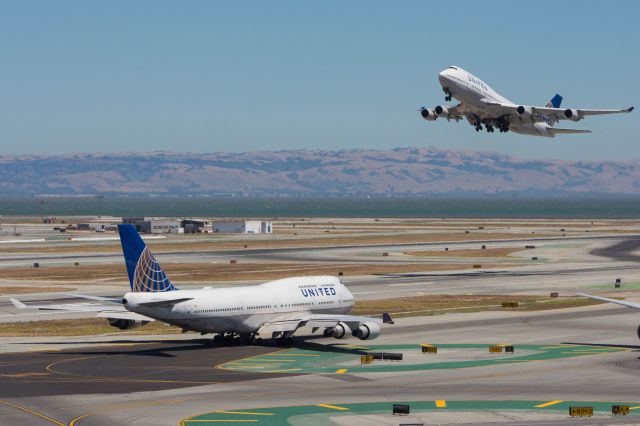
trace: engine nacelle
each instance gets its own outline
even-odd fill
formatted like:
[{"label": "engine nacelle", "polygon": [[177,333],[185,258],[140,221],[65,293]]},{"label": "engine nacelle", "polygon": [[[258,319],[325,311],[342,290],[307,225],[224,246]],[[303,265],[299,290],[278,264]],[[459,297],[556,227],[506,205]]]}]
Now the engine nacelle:
[{"label": "engine nacelle", "polygon": [[364,323],[352,334],[356,337],[362,340],[370,340],[375,339],[379,336],[380,332],[380,327],[378,323]]},{"label": "engine nacelle", "polygon": [[421,110],[421,115],[425,120],[430,121],[434,121],[437,117],[437,116],[434,110],[423,108]]},{"label": "engine nacelle", "polygon": [[565,117],[569,120],[576,122],[580,120],[581,118],[579,115],[577,110],[573,109],[566,109],[564,112]]},{"label": "engine nacelle", "polygon": [[350,328],[346,323],[340,322],[332,329],[331,328],[330,335],[333,337],[338,339],[342,339],[346,337],[353,332],[351,330]]},{"label": "engine nacelle", "polygon": [[436,106],[434,110],[435,114],[439,116],[446,115],[448,115],[448,110],[446,107],[440,106]]},{"label": "engine nacelle", "polygon": [[134,320],[114,318],[107,318],[110,326],[115,327],[121,330],[127,330],[137,328],[142,326],[148,323],[149,321]]},{"label": "engine nacelle", "polygon": [[529,106],[523,106],[521,105],[516,108],[516,110],[517,114],[522,117],[531,117],[533,114],[532,108]]}]

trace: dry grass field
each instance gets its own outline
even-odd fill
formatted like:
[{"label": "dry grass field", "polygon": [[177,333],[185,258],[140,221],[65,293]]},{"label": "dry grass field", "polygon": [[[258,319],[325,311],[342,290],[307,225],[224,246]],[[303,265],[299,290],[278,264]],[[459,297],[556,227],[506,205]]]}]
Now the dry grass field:
[{"label": "dry grass field", "polygon": [[[388,312],[393,316],[399,317],[435,315],[453,312],[472,312],[492,310],[506,310],[529,311],[557,309],[593,305],[603,303],[596,300],[578,297],[563,297],[553,298],[538,296],[500,295],[430,295],[424,296],[376,300],[365,300],[357,301],[352,312],[357,315],[380,315],[384,312]],[[519,306],[515,308],[502,308],[502,302],[518,302]]]},{"label": "dry grass field", "polygon": [[[496,310],[528,311],[557,309],[591,305],[602,303],[591,299],[568,297],[553,298],[534,296],[502,296],[496,295],[468,296],[435,295],[416,297],[358,301],[351,314],[379,316],[383,312],[388,312],[395,317],[420,316],[436,315],[453,312],[474,312]],[[0,323],[0,337],[27,337],[92,335],[109,333],[126,334],[176,334],[182,332],[179,328],[167,326],[159,322],[152,322],[144,326],[131,330],[119,331],[115,328],[110,326],[106,320],[101,318],[91,318],[87,319],[74,319],[5,323]],[[507,309],[501,307],[501,302],[518,302],[520,307]]]}]

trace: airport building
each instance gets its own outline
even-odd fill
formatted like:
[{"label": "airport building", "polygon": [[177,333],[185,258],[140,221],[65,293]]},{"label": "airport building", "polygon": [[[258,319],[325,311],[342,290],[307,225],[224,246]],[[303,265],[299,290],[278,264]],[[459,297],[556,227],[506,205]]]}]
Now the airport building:
[{"label": "airport building", "polygon": [[175,219],[141,217],[140,217],[122,217],[122,223],[132,224],[139,233],[155,234],[176,233],[184,233],[181,220]]},{"label": "airport building", "polygon": [[231,233],[254,234],[272,234],[272,221],[246,220],[242,221],[224,221],[214,222],[212,226],[214,233]]},{"label": "airport building", "polygon": [[183,219],[181,222],[182,228],[184,228],[184,233],[192,233],[211,232],[212,227],[211,222],[203,219]]}]

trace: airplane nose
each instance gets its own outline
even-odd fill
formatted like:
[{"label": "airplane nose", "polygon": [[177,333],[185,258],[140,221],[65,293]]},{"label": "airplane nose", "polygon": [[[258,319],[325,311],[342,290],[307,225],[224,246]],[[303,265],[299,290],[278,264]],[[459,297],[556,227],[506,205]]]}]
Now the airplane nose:
[{"label": "airplane nose", "polygon": [[439,81],[443,84],[447,83],[449,81],[449,77],[447,75],[446,70],[444,70],[439,73]]}]

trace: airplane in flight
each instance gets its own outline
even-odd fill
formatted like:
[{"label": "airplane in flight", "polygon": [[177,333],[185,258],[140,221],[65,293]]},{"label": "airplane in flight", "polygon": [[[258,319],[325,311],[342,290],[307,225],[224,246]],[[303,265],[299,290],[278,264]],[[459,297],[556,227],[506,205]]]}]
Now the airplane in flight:
[{"label": "airplane in flight", "polygon": [[300,327],[312,327],[312,333],[322,330],[325,337],[344,338],[352,335],[364,341],[379,337],[382,323],[394,324],[387,312],[382,319],[363,316],[347,315],[354,304],[354,297],[337,277],[329,276],[294,277],[276,280],[253,286],[218,288],[207,287],[194,290],[180,290],[173,285],[132,224],[120,224],[118,228],[131,289],[123,298],[111,298],[81,295],[75,296],[103,303],[48,305],[27,305],[15,299],[10,299],[14,306],[19,309],[32,308],[43,310],[60,310],[76,312],[96,312],[98,317],[106,318],[112,326],[122,329],[131,329],[155,320],[201,334],[215,333],[214,343],[231,340],[237,337],[243,343],[251,343],[260,338],[288,340]]},{"label": "airplane in flight", "polygon": [[[631,302],[623,300],[614,299],[598,296],[587,294],[577,293],[578,297],[579,296],[585,297],[601,301],[612,303],[635,309],[640,309],[640,303]],[[640,340],[640,325],[637,329],[637,335]]]},{"label": "airplane in flight", "polygon": [[563,97],[557,94],[543,107],[516,104],[505,98],[499,94],[483,81],[470,73],[457,66],[450,66],[439,73],[439,80],[445,95],[445,101],[450,101],[454,98],[459,101],[458,105],[452,106],[437,106],[432,109],[423,107],[419,109],[422,117],[429,122],[441,118],[458,121],[465,119],[480,132],[484,126],[488,133],[494,132],[496,128],[501,132],[512,131],[516,133],[537,136],[554,137],[559,134],[584,133],[591,133],[591,130],[555,128],[555,123],[561,120],[579,121],[587,116],[631,112],[635,107],[623,109],[590,109],[560,108]]}]

